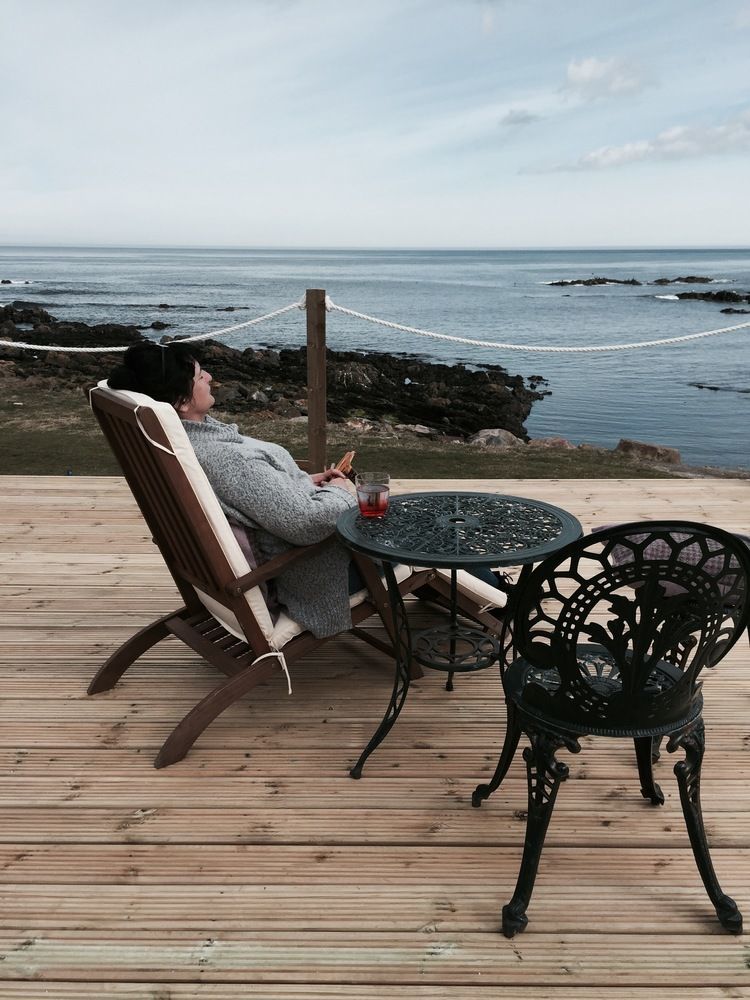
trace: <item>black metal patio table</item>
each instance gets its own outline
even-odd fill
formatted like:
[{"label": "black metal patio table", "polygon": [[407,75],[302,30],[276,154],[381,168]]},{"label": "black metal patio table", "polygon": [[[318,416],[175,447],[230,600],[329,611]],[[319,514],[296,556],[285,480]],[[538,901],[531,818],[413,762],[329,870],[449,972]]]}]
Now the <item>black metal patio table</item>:
[{"label": "black metal patio table", "polygon": [[[499,641],[484,631],[459,623],[457,605],[457,570],[522,565],[517,587],[531,570],[533,565],[582,535],[581,525],[575,517],[564,510],[538,500],[496,494],[461,492],[408,493],[391,499],[384,518],[363,518],[357,508],[345,512],[337,522],[337,535],[346,547],[383,563],[396,635],[394,644],[396,668],[393,690],[386,714],[350,774],[358,779],[369,755],[377,748],[395,723],[409,690],[411,662],[447,672],[449,691],[453,673],[484,669],[504,655]],[[450,617],[444,625],[412,634],[393,569],[396,564],[451,570]],[[512,613],[513,596],[511,591],[506,621]]]}]

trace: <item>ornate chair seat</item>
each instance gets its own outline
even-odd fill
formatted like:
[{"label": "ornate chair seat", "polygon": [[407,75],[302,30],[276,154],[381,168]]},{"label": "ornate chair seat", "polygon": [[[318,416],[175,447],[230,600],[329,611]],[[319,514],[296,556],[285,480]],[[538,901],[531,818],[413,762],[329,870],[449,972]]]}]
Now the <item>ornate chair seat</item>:
[{"label": "ornate chair seat", "polygon": [[688,725],[700,716],[704,704],[700,688],[695,691],[687,712],[669,713],[673,693],[685,676],[679,667],[665,660],[658,661],[652,668],[642,690],[642,697],[631,699],[624,695],[622,673],[614,656],[601,646],[594,644],[580,644],[576,650],[578,673],[570,685],[564,685],[558,668],[540,668],[523,658],[516,659],[506,671],[504,679],[505,694],[526,715],[551,728],[582,735],[596,735],[633,738],[661,736]]}]

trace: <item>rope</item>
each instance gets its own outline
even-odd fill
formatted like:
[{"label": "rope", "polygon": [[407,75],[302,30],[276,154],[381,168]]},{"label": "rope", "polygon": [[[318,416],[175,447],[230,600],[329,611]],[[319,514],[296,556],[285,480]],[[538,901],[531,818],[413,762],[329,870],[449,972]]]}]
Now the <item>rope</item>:
[{"label": "rope", "polygon": [[[301,301],[293,303],[256,318],[213,332],[180,339],[173,342],[182,344],[215,338],[243,328],[253,326],[296,309],[305,309],[305,302],[304,297]],[[30,350],[38,350],[68,353],[116,353],[126,351],[130,345],[110,347],[66,347],[59,345],[43,345],[12,341],[0,340],[0,346],[4,346]]]},{"label": "rope", "polygon": [[[535,353],[598,353],[639,349],[676,344],[738,331],[750,327],[750,322],[678,337],[632,343],[586,346],[525,345],[458,337],[392,322],[340,306],[326,296],[325,303],[326,311],[334,311],[388,328],[413,334],[455,343],[513,351],[523,351]],[[250,320],[212,332],[179,339],[176,343],[182,344],[217,338],[244,328],[256,325],[296,309],[304,310],[306,306],[304,297],[299,301]],[[60,345],[43,345],[12,341],[0,340],[0,346],[13,347],[21,349],[76,353],[123,353],[129,345],[112,347],[64,347]]]},{"label": "rope", "polygon": [[610,351],[621,351],[675,344],[736,331],[750,326],[750,322],[699,333],[682,336],[635,343],[617,344],[583,347],[532,345],[523,345],[464,338],[453,336],[391,322],[337,305],[326,295],[326,310],[334,311],[396,330],[451,342],[475,346],[497,348],[505,350],[541,353],[598,353]]}]

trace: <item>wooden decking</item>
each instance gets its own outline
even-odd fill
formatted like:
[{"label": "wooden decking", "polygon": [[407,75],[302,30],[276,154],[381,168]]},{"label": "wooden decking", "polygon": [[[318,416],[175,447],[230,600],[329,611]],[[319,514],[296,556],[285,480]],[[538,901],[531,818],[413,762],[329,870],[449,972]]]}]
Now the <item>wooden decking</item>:
[{"label": "wooden decking", "polygon": [[[502,738],[504,709],[495,672],[460,678],[449,695],[435,673],[416,683],[394,730],[356,783],[346,773],[383,713],[392,678],[386,657],[344,635],[294,669],[294,696],[288,698],[282,676],[227,712],[205,733],[185,761],[163,772],[152,769],[153,755],[175,723],[216,679],[196,656],[171,639],[156,647],[108,694],[87,699],[86,684],[106,655],[141,625],[177,606],[179,600],[122,481],[115,479],[0,478],[0,998],[137,998],[193,1000],[263,997],[279,1000],[491,999],[501,996],[528,998],[750,997],[750,939],[723,934],[701,884],[687,841],[668,754],[657,767],[668,802],[659,810],[642,800],[631,747],[589,740],[561,791],[524,934],[509,942],[498,933],[500,907],[513,893],[524,833],[525,777],[519,760],[500,791],[478,811],[470,807],[470,790],[492,770]],[[750,648],[745,638],[705,683],[708,747],[704,770],[704,809],[719,878],[750,918]],[[708,521],[737,531],[750,529],[750,483],[725,480],[472,482],[460,485],[549,499],[577,514],[586,525],[667,515]],[[409,482],[401,488],[446,488],[446,483]]]}]

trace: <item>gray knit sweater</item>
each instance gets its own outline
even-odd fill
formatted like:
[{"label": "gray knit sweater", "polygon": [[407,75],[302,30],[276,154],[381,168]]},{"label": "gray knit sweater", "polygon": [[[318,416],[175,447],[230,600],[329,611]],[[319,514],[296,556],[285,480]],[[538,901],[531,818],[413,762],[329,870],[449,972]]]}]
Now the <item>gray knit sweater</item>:
[{"label": "gray knit sweater", "polygon": [[[235,424],[225,424],[207,416],[204,421],[183,421],[184,428],[226,515],[251,529],[251,541],[260,563],[295,547],[314,543],[332,535],[339,514],[356,505],[355,497],[338,487],[316,487],[305,472],[299,469],[291,455],[281,446],[240,435]],[[336,542],[320,553],[295,563],[275,579],[278,598],[287,608],[290,616],[319,638],[351,628],[348,588],[348,552]]]}]

